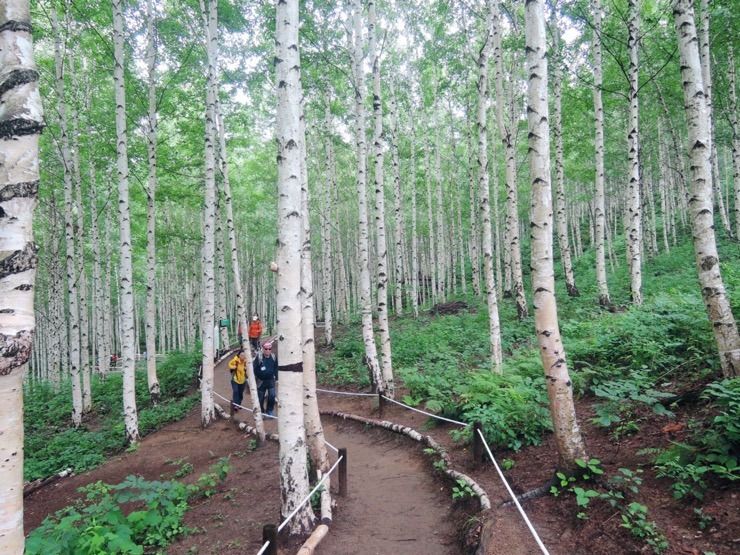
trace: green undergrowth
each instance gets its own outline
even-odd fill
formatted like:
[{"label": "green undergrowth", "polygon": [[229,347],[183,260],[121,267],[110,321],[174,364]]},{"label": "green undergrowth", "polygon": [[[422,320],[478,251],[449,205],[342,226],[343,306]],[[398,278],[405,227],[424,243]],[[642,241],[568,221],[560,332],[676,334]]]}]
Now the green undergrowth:
[{"label": "green undergrowth", "polygon": [[[25,412],[25,459],[24,472],[26,480],[33,480],[51,475],[70,467],[76,472],[88,470],[101,464],[107,456],[124,450],[127,446],[122,414],[122,374],[113,372],[103,380],[96,374],[91,384],[93,404],[92,414],[86,415],[80,428],[74,429],[71,419],[71,387],[69,383],[62,384],[58,390],[45,383],[27,384],[24,394]],[[197,402],[197,394],[189,394],[194,384],[200,357],[195,353],[173,353],[158,363],[158,375],[162,400],[155,406],[150,399],[145,372],[136,372],[136,394],[140,435],[146,435],[168,423],[183,418]]]},{"label": "green undergrowth", "polygon": [[[646,411],[668,420],[674,414],[670,399],[685,388],[719,379],[719,366],[715,344],[700,293],[691,244],[686,242],[646,262],[644,269],[644,305],[630,306],[626,264],[622,263],[608,277],[614,307],[609,311],[598,306],[593,253],[588,252],[577,261],[575,273],[581,297],[567,297],[561,277],[557,278],[559,319],[575,394],[595,398],[596,422],[616,435],[638,432],[640,423],[634,416]],[[457,297],[469,306],[458,314],[431,316],[427,309],[416,319],[409,316],[391,318],[394,376],[404,388],[404,402],[442,415],[470,422],[481,421],[487,440],[494,446],[515,449],[538,443],[551,426],[542,366],[535,342],[533,316],[518,321],[512,299],[499,299],[504,359],[502,375],[490,372],[487,310],[483,298]],[[369,385],[369,377],[363,361],[364,348],[358,324],[336,336],[335,348],[320,359],[318,366],[321,382],[355,387]],[[723,277],[736,314],[740,312],[740,252],[736,243],[720,242]],[[460,439],[469,439],[469,430],[455,432]],[[710,421],[704,430],[716,424]]]},{"label": "green undergrowth", "polygon": [[100,481],[87,485],[79,490],[85,497],[73,505],[67,507],[46,518],[40,526],[31,532],[26,541],[26,555],[52,555],[117,554],[140,555],[147,553],[161,553],[176,538],[191,531],[184,524],[183,520],[190,502],[198,498],[212,496],[231,470],[228,458],[222,458],[192,484],[186,484],[176,481],[148,481],[138,476],[128,476],[121,483],[112,485]]}]

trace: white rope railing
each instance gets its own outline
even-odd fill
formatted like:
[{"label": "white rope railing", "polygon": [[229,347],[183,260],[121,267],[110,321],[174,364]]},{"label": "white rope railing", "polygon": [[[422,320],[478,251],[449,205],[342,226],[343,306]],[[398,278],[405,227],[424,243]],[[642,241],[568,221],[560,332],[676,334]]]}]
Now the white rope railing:
[{"label": "white rope railing", "polygon": [[331,390],[316,388],[316,391],[319,392],[339,395],[352,396],[356,396],[375,397],[378,395],[372,393],[352,392],[347,392]]},{"label": "white rope railing", "polygon": [[[254,412],[254,409],[246,407],[242,405],[237,403],[233,403],[233,401],[221,395],[214,390],[213,395],[218,397],[223,400],[235,406],[250,412]],[[275,419],[279,418],[277,417],[263,412],[261,413],[263,418]]]},{"label": "white rope railing", "polygon": [[533,536],[543,554],[549,555],[549,553],[523,509],[516,496],[511,488],[493,455],[491,450],[481,430],[477,429],[479,435],[497,472],[504,485]]},{"label": "white rope railing", "polygon": [[270,541],[266,541],[262,546],[260,550],[257,553],[257,555],[263,555],[269,546],[270,545]]},{"label": "white rope railing", "polygon": [[277,528],[278,534],[284,527],[311,498],[313,495],[331,474],[343,459],[343,457],[339,457],[335,463],[316,485],[301,503],[291,512]]},{"label": "white rope railing", "polygon": [[384,399],[403,407],[416,412],[433,418],[451,423],[465,427],[468,427],[470,424],[450,419],[421,410],[410,406],[385,396],[382,396]]}]

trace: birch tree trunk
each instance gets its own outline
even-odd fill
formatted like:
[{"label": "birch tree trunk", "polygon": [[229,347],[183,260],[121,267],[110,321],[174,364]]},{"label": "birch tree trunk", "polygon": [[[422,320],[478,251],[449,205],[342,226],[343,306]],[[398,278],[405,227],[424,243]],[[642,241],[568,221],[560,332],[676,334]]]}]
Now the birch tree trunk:
[{"label": "birch tree trunk", "polygon": [[593,58],[593,75],[594,79],[593,94],[595,130],[595,164],[594,225],[596,260],[596,278],[599,295],[599,305],[605,308],[611,304],[607,280],[605,252],[605,188],[604,151],[604,114],[602,96],[602,49],[601,40],[603,12],[600,0],[593,0],[592,5],[594,24],[594,34],[592,46]]},{"label": "birch tree trunk", "polygon": [[496,104],[496,110],[498,125],[501,141],[505,149],[506,171],[507,210],[505,240],[508,246],[510,269],[511,273],[513,293],[515,297],[519,319],[527,318],[528,310],[523,283],[519,229],[516,154],[516,149],[513,125],[516,120],[513,111],[513,100],[511,104],[511,112],[508,123],[505,119],[505,109],[508,104],[503,86],[503,60],[500,16],[498,7],[494,6],[495,14],[493,23],[495,27],[493,37],[494,44],[493,51],[495,70]]},{"label": "birch tree trunk", "polygon": [[329,101],[327,100],[324,125],[325,137],[326,167],[324,186],[322,198],[323,209],[320,213],[322,252],[322,286],[324,293],[324,336],[326,345],[331,345],[333,341],[333,317],[332,308],[333,302],[338,306],[333,293],[332,282],[333,254],[332,249],[333,203],[332,201],[336,186],[334,175],[334,159],[332,139],[331,114]]},{"label": "birch tree trunk", "polygon": [[411,287],[412,309],[415,318],[418,318],[419,312],[419,256],[417,226],[417,178],[416,155],[416,141],[414,120],[411,116],[411,166],[410,171],[411,193],[411,222],[412,226],[411,233]]},{"label": "birch tree trunk", "polygon": [[740,126],[738,122],[738,111],[736,87],[736,76],[734,50],[732,43],[728,43],[728,73],[729,103],[728,114],[731,126],[732,134],[732,156],[733,178],[734,203],[735,225],[735,237],[740,239]]},{"label": "birch tree trunk", "polygon": [[576,467],[575,459],[584,459],[586,454],[585,447],[578,425],[573,400],[572,383],[569,377],[558,323],[552,249],[552,200],[550,182],[550,162],[547,57],[543,0],[531,0],[525,4],[526,63],[528,78],[528,100],[529,156],[532,193],[531,248],[532,286],[534,293],[535,326],[546,379],[560,468],[570,470]]},{"label": "birch tree trunk", "polygon": [[673,11],[678,38],[688,133],[692,184],[689,203],[697,268],[703,298],[717,343],[724,377],[734,377],[740,375],[740,337],[721,275],[719,259],[713,225],[710,119],[703,85],[701,65],[692,4],[689,0],[675,0]]},{"label": "birch tree trunk", "polygon": [[640,196],[641,183],[639,161],[640,150],[639,143],[638,68],[639,15],[638,0],[628,0],[628,38],[629,60],[628,74],[629,82],[629,99],[628,148],[628,161],[629,169],[627,205],[625,223],[627,239],[627,249],[630,272],[630,285],[632,301],[636,305],[642,305],[642,278],[641,274],[642,254],[641,250],[642,226],[642,218]]},{"label": "birch tree trunk", "polygon": [[562,131],[562,58],[560,53],[561,45],[557,18],[558,10],[553,6],[551,16],[551,30],[553,38],[554,62],[552,70],[553,80],[554,109],[553,118],[554,129],[553,134],[555,141],[555,221],[567,291],[570,297],[580,296],[575,281],[568,238],[568,228],[564,184],[563,140]]},{"label": "birch tree trunk", "polygon": [[365,348],[365,357],[373,379],[375,388],[380,391],[385,390],[378,359],[373,329],[369,260],[369,233],[367,199],[367,148],[365,134],[366,130],[364,101],[365,93],[363,62],[363,47],[362,6],[360,0],[352,0],[353,24],[353,43],[352,59],[355,94],[354,112],[355,118],[355,133],[357,164],[357,180],[359,227],[359,258],[360,274],[359,279],[363,337]]},{"label": "birch tree trunk", "polygon": [[[319,471],[323,475],[329,470],[330,466],[323,429],[320,417],[316,391],[315,334],[314,298],[310,218],[306,147],[305,116],[301,105],[299,130],[300,148],[300,178],[302,242],[301,247],[301,325],[303,373],[303,392],[302,397],[307,447],[314,469]],[[300,98],[303,97],[302,86],[299,78],[298,83]],[[330,478],[327,476],[326,489],[330,488]]]},{"label": "birch tree trunk", "polygon": [[377,265],[378,271],[377,295],[378,311],[378,324],[380,340],[382,367],[382,389],[387,396],[393,398],[395,389],[393,376],[391,343],[388,318],[388,295],[387,291],[388,275],[388,262],[385,220],[384,157],[385,142],[383,138],[383,118],[381,94],[380,69],[380,53],[377,48],[376,25],[376,9],[374,0],[368,0],[368,20],[369,54],[372,64],[373,86],[373,105],[374,127],[373,131],[376,238]]},{"label": "birch tree trunk", "polygon": [[23,469],[24,437],[23,414],[23,375],[32,350],[32,341],[35,327],[34,294],[37,260],[37,248],[33,241],[33,216],[39,186],[38,143],[43,124],[42,106],[38,84],[39,74],[34,65],[29,2],[21,0],[7,0],[0,5],[0,87],[3,91],[3,108],[0,115],[0,209],[4,216],[0,221],[0,412],[0,461],[0,550],[0,554],[21,555],[24,551],[23,502]]},{"label": "birch tree trunk", "polygon": [[[301,90],[300,73],[298,0],[286,0],[277,4],[276,19],[276,48],[277,122],[276,136],[278,168],[278,216],[277,293],[280,385],[278,395],[280,414],[278,425],[280,443],[281,513],[284,517],[293,512],[309,491],[306,444],[302,398],[304,387],[301,318],[301,249],[302,227],[301,207],[302,143],[300,117]],[[286,525],[291,534],[306,533],[313,524],[314,516],[310,504],[305,504]]]},{"label": "birch tree trunk", "polygon": [[398,316],[403,315],[403,292],[406,281],[406,276],[404,270],[405,259],[404,252],[404,216],[403,212],[399,157],[398,106],[395,90],[392,90],[390,102],[391,114],[391,147],[393,170],[394,200],[394,219],[395,223],[394,232],[395,256],[395,278],[394,299],[395,311]]},{"label": "birch tree trunk", "polygon": [[497,298],[494,277],[489,189],[488,144],[487,132],[488,76],[488,67],[490,52],[494,44],[494,35],[497,31],[497,9],[495,4],[496,0],[487,0],[488,10],[485,37],[478,59],[478,77],[477,88],[478,98],[477,119],[478,141],[478,173],[480,208],[482,229],[482,251],[484,263],[484,275],[489,315],[490,357],[492,372],[501,373],[502,351]]},{"label": "birch tree trunk", "polygon": [[720,178],[717,161],[717,151],[714,136],[714,123],[712,81],[710,46],[710,25],[709,0],[700,0],[700,13],[701,25],[699,30],[700,58],[704,91],[707,107],[707,115],[709,119],[710,131],[708,145],[712,167],[712,177],[715,202],[723,227],[730,237],[732,232],[720,185]]},{"label": "birch tree trunk", "polygon": [[147,186],[145,190],[147,198],[147,278],[145,320],[147,378],[150,397],[154,403],[158,403],[160,396],[160,388],[157,375],[156,360],[156,248],[155,239],[156,219],[155,200],[157,184],[157,159],[156,155],[157,133],[156,78],[155,14],[153,0],[147,0],[147,45],[146,56],[148,79],[148,114],[146,131],[148,160],[148,173]]},{"label": "birch tree trunk", "polygon": [[[220,167],[223,178],[222,182],[227,230],[231,254],[231,259],[236,307],[238,323],[242,330],[240,347],[248,354],[248,360],[252,360],[251,346],[246,331],[248,327],[247,314],[241,278],[241,268],[238,258],[238,250],[234,222],[232,198],[229,178],[225,137],[225,129],[220,108],[220,104],[217,100],[216,105],[219,134],[219,155]],[[265,442],[265,430],[258,396],[256,379],[253,371],[248,369],[246,373],[249,386],[249,393],[252,404],[255,427],[260,443]]]},{"label": "birch tree trunk", "polygon": [[208,70],[207,68],[205,131],[205,193],[203,223],[204,238],[203,251],[201,326],[202,349],[201,414],[201,425],[206,428],[214,418],[213,390],[214,384],[214,326],[215,294],[214,271],[216,190],[215,171],[215,96],[217,68],[217,18],[215,0],[200,0],[200,6],[206,29]]},{"label": "birch tree trunk", "polygon": [[72,386],[72,421],[75,427],[81,424],[83,410],[80,368],[80,337],[75,248],[74,218],[76,211],[74,197],[73,164],[69,141],[64,75],[64,58],[62,42],[62,33],[58,23],[58,15],[55,8],[52,12],[52,29],[55,36],[54,44],[55,64],[55,89],[58,105],[60,131],[61,155],[63,167],[64,183],[66,268],[68,307],[68,356]]},{"label": "birch tree trunk", "polygon": [[114,84],[116,108],[117,163],[119,203],[120,265],[119,271],[120,279],[121,342],[121,357],[123,381],[123,402],[126,439],[133,444],[139,440],[138,421],[135,392],[135,359],[134,314],[132,254],[129,201],[127,137],[124,71],[124,46],[122,0],[112,0],[113,9],[114,67]]}]

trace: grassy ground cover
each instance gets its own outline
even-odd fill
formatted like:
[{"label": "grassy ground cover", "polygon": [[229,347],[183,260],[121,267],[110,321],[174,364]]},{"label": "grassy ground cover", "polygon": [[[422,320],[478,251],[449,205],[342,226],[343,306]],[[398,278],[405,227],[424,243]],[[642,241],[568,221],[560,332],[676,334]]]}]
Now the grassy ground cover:
[{"label": "grassy ground cover", "polygon": [[[24,392],[25,414],[25,480],[32,480],[48,476],[70,467],[76,472],[88,470],[104,462],[106,457],[126,448],[122,408],[122,375],[115,372],[104,379],[97,375],[92,378],[93,411],[85,417],[82,427],[74,429],[71,420],[71,385],[65,382],[57,391],[50,384],[28,383]],[[172,353],[158,364],[158,374],[161,390],[161,402],[155,406],[149,399],[146,372],[137,372],[136,391],[140,435],[146,435],[167,423],[181,419],[197,402],[198,394],[188,394],[195,382],[200,357],[198,353]]]}]

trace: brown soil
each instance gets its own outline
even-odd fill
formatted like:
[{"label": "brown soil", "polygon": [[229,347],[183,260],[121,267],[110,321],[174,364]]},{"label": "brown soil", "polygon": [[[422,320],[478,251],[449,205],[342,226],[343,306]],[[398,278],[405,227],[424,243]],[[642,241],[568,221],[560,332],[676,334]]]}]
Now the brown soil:
[{"label": "brown soil", "polygon": [[[171,546],[167,552],[175,554],[230,554],[257,553],[262,543],[262,525],[281,521],[277,443],[270,441],[253,451],[251,438],[238,431],[234,422],[219,420],[206,430],[200,429],[200,412],[197,406],[186,418],[144,438],[135,452],[126,453],[87,473],[62,480],[29,495],[25,502],[25,527],[28,532],[39,525],[44,518],[78,499],[77,488],[99,480],[116,484],[132,473],[148,479],[172,478],[179,466],[174,461],[189,462],[195,469],[184,481],[194,480],[221,457],[231,456],[231,472],[213,497],[195,502],[186,515],[186,525],[196,530]],[[448,484],[433,475],[418,445],[389,433],[364,433],[363,428],[326,418],[325,431],[328,441],[348,450],[348,496],[334,498],[338,503],[329,535],[321,544],[320,553],[329,555],[392,553],[414,555],[419,553],[445,555],[458,553],[453,505]],[[225,397],[230,397],[229,375],[223,362],[216,369],[216,391]],[[281,553],[294,553],[301,542],[285,538]],[[235,420],[251,421],[251,414],[239,411]],[[268,420],[267,431],[276,431],[276,423]],[[245,395],[245,404],[249,405],[249,396]]]},{"label": "brown soil", "polygon": [[456,314],[461,311],[469,308],[468,304],[462,301],[453,301],[451,302],[443,303],[439,303],[435,305],[430,309],[429,313],[432,315],[436,315],[445,314],[445,315]]},{"label": "brown soil", "polygon": [[[462,535],[469,547],[486,527],[486,554],[521,555],[540,552],[515,508],[505,504],[509,498],[491,464],[474,462],[469,448],[452,443],[449,433],[456,425],[432,423],[424,416],[394,405],[385,405],[383,419],[410,426],[435,438],[448,449],[455,468],[471,476],[487,491],[493,507],[489,514],[469,517],[471,506],[452,503],[449,482],[436,472],[419,445],[403,437],[324,416],[326,438],[335,446],[348,448],[349,470],[349,496],[334,497],[338,504],[329,533],[317,552],[326,555],[363,554],[447,554],[468,552],[459,542]],[[123,454],[91,472],[59,481],[30,495],[26,500],[25,526],[30,531],[46,516],[74,501],[77,487],[99,480],[115,484],[131,473],[150,479],[172,476],[177,467],[171,461],[181,459],[194,465],[192,480],[222,456],[231,455],[232,471],[215,496],[195,503],[186,515],[186,524],[198,530],[171,546],[169,553],[209,554],[256,553],[260,546],[262,525],[278,522],[280,501],[276,443],[272,442],[251,451],[251,439],[237,431],[233,422],[218,421],[205,432],[199,426],[199,406],[186,419],[168,426],[144,439],[136,452]],[[578,401],[577,409],[590,456],[600,459],[608,476],[620,467],[644,470],[638,501],[649,507],[649,520],[654,520],[670,542],[669,555],[714,553],[724,555],[740,552],[740,516],[738,512],[738,488],[713,489],[702,504],[703,513],[714,519],[704,532],[692,509],[701,505],[672,499],[668,481],[656,478],[647,457],[636,455],[641,448],[666,446],[670,440],[682,440],[681,431],[665,432],[665,424],[687,420],[686,408],[678,411],[676,419],[671,421],[648,414],[638,415],[640,433],[614,442],[609,433],[593,426],[589,421],[593,414],[589,400]],[[522,504],[551,554],[581,554],[650,553],[649,549],[622,527],[619,513],[604,502],[594,502],[587,520],[578,520],[574,497],[545,495]],[[539,447],[529,447],[517,452],[496,452],[497,459],[509,458],[516,464],[506,475],[517,494],[544,485],[552,476],[557,462],[554,441],[550,434]],[[376,399],[319,393],[321,410],[347,412],[379,419]],[[230,398],[229,376],[223,364],[216,369],[216,391]],[[294,553],[299,542],[287,541],[282,553]],[[250,421],[251,415],[241,410],[235,419]],[[270,421],[267,430],[276,431],[275,421]]]}]

